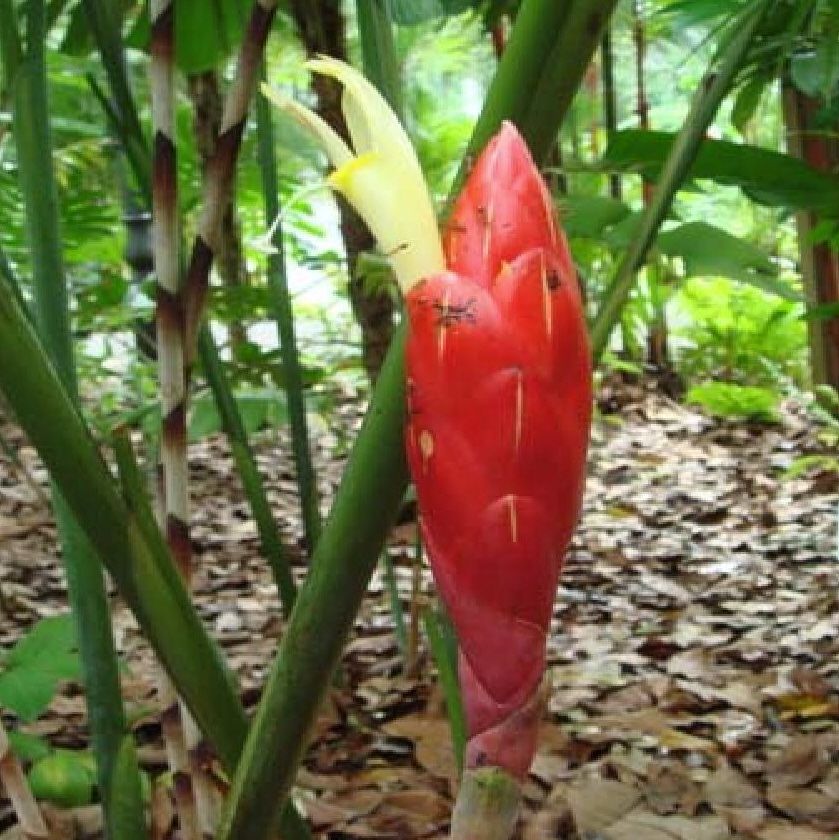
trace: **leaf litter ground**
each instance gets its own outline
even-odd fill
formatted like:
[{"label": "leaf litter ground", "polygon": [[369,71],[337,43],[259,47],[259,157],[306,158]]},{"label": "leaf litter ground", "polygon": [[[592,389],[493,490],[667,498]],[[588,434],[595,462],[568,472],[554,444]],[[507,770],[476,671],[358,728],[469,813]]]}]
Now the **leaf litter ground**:
[{"label": "leaf litter ground", "polygon": [[[832,840],[839,832],[839,574],[836,549],[837,473],[826,470],[786,479],[784,472],[799,456],[823,451],[813,424],[794,406],[775,427],[713,421],[647,388],[622,385],[606,392],[620,414],[601,414],[595,429],[586,507],[559,589],[549,650],[548,696],[541,747],[528,782],[521,838],[637,840]],[[398,648],[383,575],[377,572],[343,660],[340,676],[321,712],[295,795],[319,838],[443,838],[456,775],[443,704],[422,639],[408,669]],[[198,605],[241,679],[244,701],[253,707],[282,626],[271,578],[258,554],[258,540],[223,440],[213,439],[191,448]],[[35,489],[5,458],[0,463],[0,646],[10,646],[37,618],[66,609],[66,594],[49,513]],[[127,610],[116,606],[117,642],[126,659],[125,687],[145,768],[163,780],[165,761],[155,709],[151,656]],[[300,530],[287,442],[266,436],[259,444],[259,459],[276,513],[290,545],[300,547]],[[408,517],[393,533],[390,550],[408,621],[434,599],[428,571],[414,572],[414,528]],[[25,728],[62,747],[83,748],[88,742],[80,687],[68,683],[42,719]],[[322,491],[328,499],[340,479],[347,439],[359,421],[348,409],[337,432],[323,430],[315,445]],[[52,815],[65,823],[65,836],[97,836],[97,808]],[[19,435],[7,424],[2,435],[15,441],[34,483],[44,487],[46,475]],[[155,816],[164,829],[171,818],[166,795],[158,795]],[[0,836],[14,824],[7,802],[0,805]],[[295,571],[301,580],[305,571],[299,556]]]}]

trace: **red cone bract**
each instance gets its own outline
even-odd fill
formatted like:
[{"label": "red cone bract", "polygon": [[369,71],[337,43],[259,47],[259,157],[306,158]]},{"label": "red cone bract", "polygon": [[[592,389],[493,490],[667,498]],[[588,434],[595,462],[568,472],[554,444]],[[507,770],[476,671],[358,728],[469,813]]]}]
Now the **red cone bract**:
[{"label": "red cone bract", "polygon": [[444,239],[448,271],[423,280],[406,296],[410,323],[406,357],[409,412],[406,449],[419,500],[423,534],[439,590],[456,628],[461,651],[460,672],[470,736],[467,757],[468,765],[494,764],[522,777],[531,765],[540,706],[537,696],[545,662],[545,641],[562,560],[580,511],[591,410],[591,368],[579,289],[565,239],[555,223],[549,195],[521,137],[512,125],[507,123],[480,156],[456,204]]}]

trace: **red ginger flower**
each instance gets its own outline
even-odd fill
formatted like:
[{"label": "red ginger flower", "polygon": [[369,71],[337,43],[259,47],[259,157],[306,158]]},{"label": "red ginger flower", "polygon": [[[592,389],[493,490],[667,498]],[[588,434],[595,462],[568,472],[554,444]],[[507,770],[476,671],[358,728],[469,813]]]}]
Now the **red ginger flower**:
[{"label": "red ginger flower", "polygon": [[[461,650],[460,673],[469,726],[468,767],[494,765],[521,779],[532,761],[539,713],[538,690],[545,663],[545,644],[558,575],[580,509],[591,406],[591,373],[583,310],[565,238],[555,225],[550,198],[523,140],[513,126],[506,123],[481,156],[457,202],[442,247],[431,202],[410,142],[382,96],[358,73],[339,61],[324,58],[308,63],[312,70],[338,78],[345,87],[342,103],[350,136],[348,145],[321,118],[267,88],[265,92],[319,139],[335,169],[329,181],[361,214],[389,257],[407,301],[410,324],[407,351],[409,413],[406,449],[418,494],[424,535],[438,586],[456,627]],[[486,836],[486,825],[470,810],[477,801],[470,790],[460,817],[455,813],[453,836]],[[464,776],[464,789],[476,780]]]},{"label": "red ginger flower", "polygon": [[578,285],[565,238],[555,223],[549,194],[517,129],[507,122],[481,155],[457,202],[444,239],[447,270],[428,277],[408,291],[409,332],[407,350],[409,417],[406,449],[418,496],[423,533],[438,588],[454,623],[460,646],[460,675],[470,735],[467,766],[500,766],[521,779],[527,772],[533,757],[540,706],[538,694],[545,663],[545,645],[556,587],[565,551],[580,513],[592,401],[590,358]]}]

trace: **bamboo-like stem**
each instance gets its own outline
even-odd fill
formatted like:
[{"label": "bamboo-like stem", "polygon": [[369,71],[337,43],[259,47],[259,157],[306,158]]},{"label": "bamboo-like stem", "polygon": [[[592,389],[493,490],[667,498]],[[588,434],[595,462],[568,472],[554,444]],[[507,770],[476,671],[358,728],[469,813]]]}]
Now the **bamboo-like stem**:
[{"label": "bamboo-like stem", "polygon": [[232,185],[236,163],[247,118],[247,110],[259,76],[264,48],[277,7],[277,0],[255,0],[239,54],[236,76],[226,97],[218,140],[212,159],[208,162],[204,181],[202,209],[198,229],[189,260],[184,287],[184,313],[187,337],[186,347],[188,365],[194,358],[198,331],[208,290],[210,271],[217,251],[219,230],[223,214]]},{"label": "bamboo-like stem", "polygon": [[451,840],[508,840],[513,835],[518,817],[521,799],[520,783],[504,771],[494,767],[467,769],[463,775],[453,815],[450,836]]},{"label": "bamboo-like stem", "polygon": [[[388,532],[403,497],[409,479],[404,454],[404,354],[405,324],[398,328],[375,389],[365,423],[356,442],[326,526],[314,554],[311,573],[299,597],[255,715],[233,782],[217,840],[262,840],[269,837],[276,820],[276,809],[288,795],[319,705]],[[546,39],[539,15],[558,24],[555,0],[524,0],[515,26],[526,20],[533,42],[529,47],[520,36],[516,51],[511,46],[517,41],[515,28],[493,84],[494,91],[479,122],[481,135],[473,136],[469,151],[475,154],[507,118],[528,108],[528,96],[535,86],[519,84],[519,74],[542,68],[559,34],[554,28]],[[548,142],[530,147],[538,160],[549,151],[563,112],[551,113],[556,122],[547,133],[526,122],[522,125],[524,136],[548,137]],[[569,76],[582,75],[592,53],[577,56],[582,67],[568,66]]]},{"label": "bamboo-like stem", "polygon": [[[291,298],[289,291],[281,221],[277,221],[273,233],[271,243],[275,251],[267,258],[267,279],[271,295],[271,302],[278,332],[297,483],[306,542],[310,550],[314,550],[322,528],[316,477],[311,454],[302,372],[296,338]],[[266,225],[271,225],[279,218],[281,211],[272,115],[267,100],[260,93],[255,104],[257,131],[258,155]]]},{"label": "bamboo-like stem", "polygon": [[[53,168],[46,71],[46,10],[44,0],[32,0],[26,18],[26,50],[18,68],[15,82],[14,125],[19,177],[26,211],[26,227],[33,268],[33,316],[43,346],[72,401],[78,402],[76,374],[60,234],[56,183]],[[62,493],[53,487],[53,503],[66,571],[69,597],[78,632],[93,749],[96,758],[98,783],[103,795],[106,825],[112,834],[116,830],[109,807],[114,768],[126,728],[108,600],[101,568],[87,539],[70,510]],[[124,837],[143,836],[125,832]]]},{"label": "bamboo-like stem", "polygon": [[695,96],[689,113],[671,149],[655,188],[651,203],[646,208],[632,242],[607,289],[591,328],[593,358],[598,361],[608,344],[609,337],[622,312],[623,307],[635,280],[637,270],[643,263],[700,148],[705,135],[730,87],[751,44],[751,40],[768,7],[765,0],[746,11],[743,21],[719,58],[716,69],[707,73]]},{"label": "bamboo-like stem", "polygon": [[[186,423],[187,397],[184,314],[180,283],[177,160],[175,137],[175,79],[174,56],[175,0],[151,0],[151,41],[150,84],[154,138],[152,191],[153,219],[153,254],[157,285],[157,342],[162,424],[160,448],[162,480],[160,519],[172,557],[187,589],[191,586],[192,560],[189,532],[189,490]],[[173,785],[181,832],[185,840],[197,840],[214,829],[212,801],[201,778],[200,767],[191,766],[190,757],[200,736],[186,709],[181,706],[168,675],[162,672],[158,675],[158,694],[162,706],[161,723]]]},{"label": "bamboo-like stem", "polygon": [[[217,364],[218,352],[210,334],[206,340],[199,340],[199,356],[241,474],[242,480],[260,535],[263,552],[270,563],[284,599],[284,609],[289,613],[292,605],[291,592],[287,584],[291,577],[279,532],[270,512],[270,508],[254,457],[246,438],[240,412],[223,369]],[[122,103],[120,110],[133,114],[120,120],[103,93],[94,91],[111,119],[114,133],[126,152],[145,204],[151,206],[151,153],[145,137],[139,127],[136,104],[128,82],[123,53],[106,49],[101,42],[105,30],[94,28],[94,36],[100,50],[108,84],[114,100]],[[86,3],[100,4],[105,0],[85,0]],[[3,267],[2,254],[0,250],[0,271]],[[117,91],[126,91],[126,95],[120,96]]]},{"label": "bamboo-like stem", "polygon": [[26,840],[46,840],[49,836],[49,831],[39,807],[30,788],[25,774],[17,758],[11,749],[7,733],[0,718],[0,781],[8,796],[22,832]]},{"label": "bamboo-like stem", "polygon": [[[214,152],[218,140],[223,104],[218,75],[214,70],[187,76],[187,87],[193,110],[193,134],[202,165],[202,171],[206,176],[206,167]],[[232,290],[247,284],[247,272],[243,252],[241,232],[237,216],[235,167],[221,217],[215,263],[217,274],[223,286]],[[227,323],[230,348],[234,356],[247,338],[246,327],[238,315]]]}]

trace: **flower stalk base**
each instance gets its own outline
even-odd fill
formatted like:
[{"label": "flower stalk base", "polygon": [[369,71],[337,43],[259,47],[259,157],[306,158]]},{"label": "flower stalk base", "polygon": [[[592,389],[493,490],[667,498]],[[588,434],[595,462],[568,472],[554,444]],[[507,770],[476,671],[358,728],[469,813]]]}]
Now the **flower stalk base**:
[{"label": "flower stalk base", "polygon": [[519,781],[502,769],[494,767],[465,769],[453,815],[450,838],[454,840],[508,840],[512,837],[518,819],[521,797],[521,790]]}]

